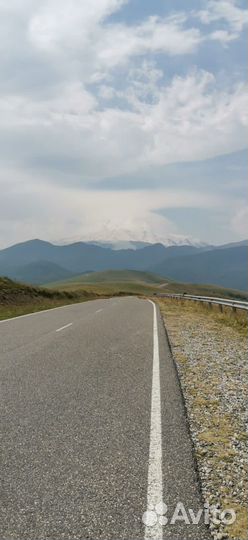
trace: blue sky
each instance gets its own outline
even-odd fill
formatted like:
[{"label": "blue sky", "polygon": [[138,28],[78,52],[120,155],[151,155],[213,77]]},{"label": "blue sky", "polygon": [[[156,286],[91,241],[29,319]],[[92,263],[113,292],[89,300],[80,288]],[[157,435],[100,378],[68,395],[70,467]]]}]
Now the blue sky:
[{"label": "blue sky", "polygon": [[247,96],[245,87],[246,51],[245,44],[248,16],[245,2],[236,0],[169,1],[161,0],[71,0],[70,4],[65,0],[22,0],[10,0],[7,4],[0,1],[1,37],[0,111],[2,120],[0,134],[2,152],[0,156],[0,247],[33,237],[57,241],[71,239],[166,241],[170,239],[182,242],[189,238],[217,244],[246,238],[248,212],[246,187],[247,167]]}]

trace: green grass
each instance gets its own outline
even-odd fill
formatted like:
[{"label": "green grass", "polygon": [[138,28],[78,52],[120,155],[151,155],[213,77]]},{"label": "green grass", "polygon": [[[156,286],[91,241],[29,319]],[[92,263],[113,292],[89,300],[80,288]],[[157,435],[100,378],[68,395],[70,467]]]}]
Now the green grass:
[{"label": "green grass", "polygon": [[148,272],[144,272],[132,270],[106,270],[108,271],[96,272],[92,272],[72,277],[66,280],[55,282],[48,285],[49,287],[66,285],[69,284],[86,284],[109,283],[111,284],[116,283],[121,283],[126,282],[133,283],[160,284],[167,283],[168,280],[157,275]]},{"label": "green grass", "polygon": [[118,294],[118,292],[136,294],[152,295],[158,293],[183,293],[213,296],[217,296],[229,298],[244,299],[248,299],[248,294],[236,290],[217,287],[210,285],[203,285],[179,283],[152,273],[128,270],[111,270],[102,272],[95,272],[84,274],[66,280],[48,284],[46,287],[74,291],[83,288],[91,291],[105,293],[113,293]]},{"label": "green grass", "polygon": [[61,291],[37,287],[34,287],[15,282],[7,278],[0,278],[0,320],[22,315],[29,313],[61,306],[73,303],[82,302],[88,300],[93,299],[98,297],[97,293],[83,290],[81,291]]},{"label": "green grass", "polygon": [[241,293],[230,289],[225,289],[204,285],[188,285],[171,281],[151,273],[125,270],[121,271],[112,271],[84,274],[75,278],[64,281],[53,283],[43,287],[30,286],[15,282],[7,278],[0,278],[0,319],[8,318],[46,309],[57,307],[64,305],[100,298],[105,298],[116,296],[134,295],[151,297],[164,292],[169,293],[173,292],[175,293],[186,292],[188,293],[246,299],[247,295]]},{"label": "green grass", "polygon": [[77,276],[64,281],[56,282],[46,285],[47,289],[54,288],[59,290],[74,291],[86,290],[91,293],[105,295],[118,295],[127,294],[148,295],[152,295],[156,292],[164,290],[167,285],[167,280],[157,275],[149,273],[129,270],[120,270],[122,271],[108,270],[110,271],[98,272],[94,272]]},{"label": "green grass", "polygon": [[8,306],[0,306],[0,320],[2,320],[20,316],[31,313],[37,312],[62,306],[67,305],[71,303],[75,303],[75,301],[62,301],[56,300],[58,301],[37,302],[39,303],[34,302],[28,303],[24,305]]}]

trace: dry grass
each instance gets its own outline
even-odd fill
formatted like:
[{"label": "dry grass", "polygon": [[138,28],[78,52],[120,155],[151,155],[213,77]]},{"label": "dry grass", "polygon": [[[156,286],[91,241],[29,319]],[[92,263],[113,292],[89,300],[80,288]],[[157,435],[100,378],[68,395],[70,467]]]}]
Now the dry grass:
[{"label": "dry grass", "polygon": [[[244,383],[246,367],[245,356],[247,349],[247,317],[242,311],[234,313],[227,308],[221,314],[216,306],[209,310],[207,306],[187,301],[182,302],[171,299],[161,299],[159,303],[171,341],[174,355],[177,364],[187,408],[205,500],[208,501],[211,494],[213,494],[212,504],[219,503],[222,509],[234,508],[237,516],[234,524],[224,529],[230,539],[243,540],[247,537],[247,509],[244,504],[247,493],[247,467],[245,461],[241,467],[240,456],[244,454],[247,437],[243,405],[247,391]],[[242,448],[241,455],[239,444]]]},{"label": "dry grass", "polygon": [[186,300],[178,300],[167,298],[169,299],[160,299],[159,304],[162,312],[170,313],[177,312],[179,317],[187,314],[187,318],[194,317],[198,314],[204,316],[213,323],[230,327],[239,332],[243,335],[248,336],[248,323],[247,312],[237,309],[235,312],[230,308],[226,306],[223,307],[223,312],[221,312],[218,305],[213,305],[209,308],[208,304],[204,303]]},{"label": "dry grass", "polygon": [[247,540],[248,522],[248,515],[247,508],[246,506],[238,505],[231,501],[229,501],[229,508],[231,503],[231,507],[235,510],[237,517],[236,521],[231,525],[229,527],[229,534],[231,538],[237,538],[240,540]]},{"label": "dry grass", "polygon": [[82,290],[78,291],[61,291],[29,286],[15,282],[7,278],[0,278],[0,320],[4,319],[53,308],[74,303],[82,302],[93,299],[102,297],[102,296],[93,291]]}]

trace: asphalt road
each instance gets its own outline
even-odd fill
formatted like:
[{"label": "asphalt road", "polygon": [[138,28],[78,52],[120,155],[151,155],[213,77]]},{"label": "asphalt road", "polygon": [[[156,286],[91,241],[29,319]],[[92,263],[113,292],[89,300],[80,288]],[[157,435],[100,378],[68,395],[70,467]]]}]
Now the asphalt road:
[{"label": "asphalt road", "polygon": [[208,540],[209,534],[204,524],[194,525],[178,521],[174,524],[163,524],[151,506],[163,501],[168,505],[167,517],[171,518],[177,502],[182,502],[186,509],[200,510],[202,506],[183,403],[176,373],[159,313],[151,302],[134,298],[116,298],[73,305],[1,322],[0,327],[1,432],[2,438],[0,540],[37,540],[99,540],[135,540],[147,538],[181,540]]}]

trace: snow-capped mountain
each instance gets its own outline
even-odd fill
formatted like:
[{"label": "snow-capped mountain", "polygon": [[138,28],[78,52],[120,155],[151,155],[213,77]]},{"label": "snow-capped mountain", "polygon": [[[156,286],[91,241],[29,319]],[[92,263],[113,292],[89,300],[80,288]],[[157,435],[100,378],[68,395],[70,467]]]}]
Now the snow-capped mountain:
[{"label": "snow-capped mountain", "polygon": [[157,240],[153,242],[137,241],[129,240],[131,241],[121,241],[123,240],[111,241],[112,240],[107,241],[91,240],[86,242],[88,243],[112,249],[113,250],[120,250],[127,249],[138,250],[153,244],[161,244],[166,247],[177,246],[185,246],[204,247],[207,245],[201,242],[187,237],[181,237],[175,236],[177,237],[169,237],[164,240]]},{"label": "snow-capped mountain", "polygon": [[150,244],[155,244],[159,243],[164,245],[165,247],[186,245],[190,246],[203,247],[207,245],[192,237],[178,234],[168,234],[168,227],[164,218],[160,216],[154,216],[152,223],[148,222],[127,219],[125,223],[113,223],[113,220],[107,220],[103,222],[100,228],[96,226],[85,232],[69,238],[62,239],[55,243],[62,244],[67,244],[80,241],[112,248],[113,249],[139,249]]},{"label": "snow-capped mountain", "polygon": [[153,244],[161,244],[166,247],[177,246],[184,246],[207,247],[207,244],[199,241],[199,240],[188,237],[177,235],[173,235],[166,238],[154,238],[154,241],[130,240],[115,239],[101,240],[101,238],[97,237],[90,239],[88,237],[80,236],[76,236],[64,239],[58,241],[54,241],[55,244],[60,245],[65,245],[77,242],[84,242],[98,246],[109,248],[113,250],[117,250],[128,249],[137,250]]}]

